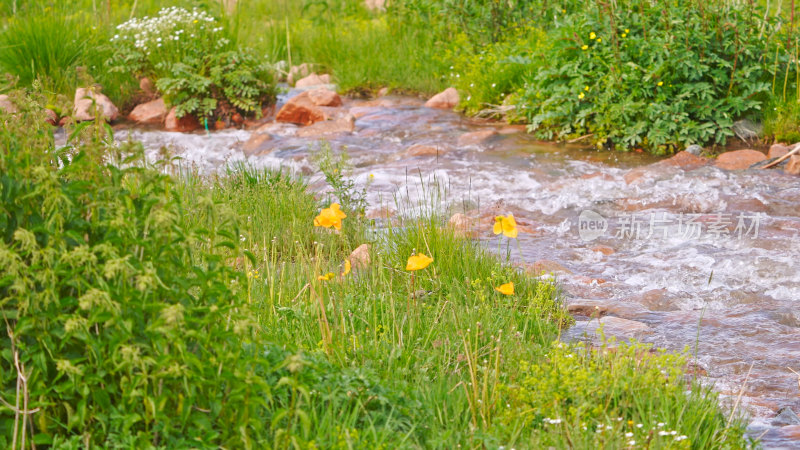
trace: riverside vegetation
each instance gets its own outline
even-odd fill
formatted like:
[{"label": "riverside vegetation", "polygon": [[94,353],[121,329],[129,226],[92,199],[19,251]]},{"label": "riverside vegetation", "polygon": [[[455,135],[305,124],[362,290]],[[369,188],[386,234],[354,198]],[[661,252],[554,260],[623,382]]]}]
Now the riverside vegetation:
[{"label": "riverside vegetation", "polygon": [[[43,121],[46,96],[32,92],[14,96],[20,110],[13,118],[0,112],[0,307],[5,333],[0,350],[0,445],[7,448],[211,448],[451,448],[455,446],[504,448],[745,448],[742,423],[734,413],[721,413],[716,395],[695,383],[684,371],[686,356],[657,351],[647,346],[609,341],[599,347],[558,341],[560,331],[571,324],[553,282],[531,277],[454,233],[432,209],[442,192],[433,185],[425,204],[402,203],[405,215],[379,225],[363,217],[363,187],[344,179],[348,169],[343,159],[327,152],[318,160],[337,196],[315,198],[301,180],[285,173],[236,167],[223,174],[203,176],[184,170],[170,157],[148,164],[138,143],[112,144],[107,126],[89,122],[70,128],[68,145],[56,148],[51,129]],[[515,239],[516,225],[511,215],[499,218],[494,231],[503,242]]]},{"label": "riverside vegetation", "polygon": [[85,0],[19,2],[7,0],[1,3],[0,69],[13,75],[7,84],[25,87],[38,78],[49,91],[52,108],[67,109],[59,94],[71,94],[86,75],[92,76],[115,102],[129,106],[136,101],[137,76],[152,76],[169,102],[179,107],[179,114],[192,113],[212,119],[236,113],[259,114],[259,104],[272,98],[271,74],[301,62],[314,63],[320,70],[329,71],[343,91],[367,93],[382,87],[428,94],[454,84],[461,93],[461,108],[471,114],[482,114],[530,124],[529,131],[546,140],[572,140],[625,150],[640,148],[656,153],[670,153],[692,144],[723,145],[734,135],[734,122],[744,119],[763,124],[765,138],[795,142],[800,139],[798,112],[800,70],[797,61],[799,35],[791,5],[780,2],[753,2],[680,0],[658,3],[629,0],[608,3],[575,1],[513,0],[502,2],[479,0],[398,0],[385,2],[386,12],[368,9],[361,0],[296,1],[258,0],[211,2],[184,0],[169,3],[186,9],[157,20],[163,1],[90,2]]}]

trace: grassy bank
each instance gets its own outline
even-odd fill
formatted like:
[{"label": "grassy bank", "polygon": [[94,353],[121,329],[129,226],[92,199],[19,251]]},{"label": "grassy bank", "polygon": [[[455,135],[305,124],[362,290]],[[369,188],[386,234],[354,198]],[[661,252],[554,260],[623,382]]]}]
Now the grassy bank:
[{"label": "grassy bank", "polygon": [[[314,197],[301,180],[287,174],[240,167],[211,178],[181,171],[176,163],[147,164],[137,143],[109,148],[103,127],[87,127],[72,136],[71,146],[54,149],[51,131],[41,125],[43,99],[28,102],[13,120],[0,116],[0,306],[7,333],[0,350],[0,445],[7,448],[51,445],[55,448],[115,447],[342,448],[500,448],[744,448],[742,423],[721,412],[715,395],[693,383],[683,371],[686,359],[638,345],[615,343],[601,347],[560,343],[557,336],[571,322],[561,306],[556,285],[529,276],[492,256],[475,242],[458,238],[426,204],[401,204],[409,214],[378,227],[360,215],[362,186],[350,186],[341,178],[348,168],[336,157],[321,160],[321,167],[333,185],[342,187],[336,196]],[[369,244],[369,261],[349,254],[363,244]],[[433,261],[410,266],[409,256],[422,253]],[[325,210],[338,200],[346,218]]]}]

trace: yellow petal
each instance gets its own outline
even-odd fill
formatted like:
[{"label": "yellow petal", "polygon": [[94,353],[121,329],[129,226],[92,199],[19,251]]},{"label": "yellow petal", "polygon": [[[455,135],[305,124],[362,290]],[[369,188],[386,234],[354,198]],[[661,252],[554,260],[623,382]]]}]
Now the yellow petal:
[{"label": "yellow petal", "polygon": [[495,288],[495,290],[505,295],[513,295],[514,293],[514,286],[513,282],[510,282]]},{"label": "yellow petal", "polygon": [[345,213],[340,209],[340,205],[337,203],[332,203],[330,207],[330,209],[335,216],[339,219],[343,219],[347,217]]},{"label": "yellow petal", "polygon": [[424,269],[434,260],[422,253],[410,256],[407,262],[406,270],[411,271],[415,271]]},{"label": "yellow petal", "polygon": [[351,271],[351,263],[349,259],[345,259],[344,262],[344,272],[340,275],[344,276],[348,275]]},{"label": "yellow petal", "polygon": [[516,238],[518,234],[516,223],[514,218],[512,214],[509,214],[503,221],[503,232],[504,236],[511,238]]},{"label": "yellow petal", "polygon": [[504,219],[503,216],[496,216],[495,218],[495,222],[493,228],[493,233],[496,235],[501,233],[502,231],[502,223]]},{"label": "yellow petal", "polygon": [[326,273],[328,274],[318,276],[317,279],[321,281],[328,281],[334,278],[335,274],[331,272]]}]

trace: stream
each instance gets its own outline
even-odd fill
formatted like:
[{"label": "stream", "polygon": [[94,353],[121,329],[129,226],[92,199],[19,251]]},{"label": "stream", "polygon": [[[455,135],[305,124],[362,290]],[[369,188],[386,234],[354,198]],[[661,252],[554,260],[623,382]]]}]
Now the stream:
[{"label": "stream", "polygon": [[[774,426],[773,419],[783,406],[799,412],[798,379],[787,367],[800,371],[800,313],[792,302],[800,298],[800,179],[777,170],[724,171],[711,165],[684,168],[654,163],[661,159],[646,154],[599,151],[539,142],[516,127],[467,118],[451,111],[427,108],[417,99],[391,96],[370,100],[346,100],[341,110],[356,116],[355,131],[323,136],[333,150],[346,149],[354,168],[353,177],[359,186],[369,182],[370,217],[392,215],[396,196],[423,197],[434,184],[445,187],[451,212],[472,210],[479,219],[476,236],[494,251],[498,240],[491,232],[494,215],[513,213],[519,225],[522,256],[516,245],[510,247],[512,256],[554,273],[575,312],[590,311],[630,320],[606,323],[607,332],[633,333],[638,339],[672,351],[697,351],[692,369],[720,393],[723,404],[729,408],[743,391],[739,407],[749,413],[749,435],[760,438],[766,448],[800,448],[800,426]],[[286,124],[267,125],[270,138],[243,152],[252,130],[228,130],[187,134],[133,128],[117,130],[117,139],[140,139],[154,158],[163,145],[203,172],[242,160],[259,167],[283,167],[310,175],[314,170],[309,156],[319,149],[321,136],[297,136],[298,127]],[[598,321],[576,315],[577,324],[566,333],[563,339],[591,339]],[[313,189],[326,189],[318,176],[310,178]]]}]

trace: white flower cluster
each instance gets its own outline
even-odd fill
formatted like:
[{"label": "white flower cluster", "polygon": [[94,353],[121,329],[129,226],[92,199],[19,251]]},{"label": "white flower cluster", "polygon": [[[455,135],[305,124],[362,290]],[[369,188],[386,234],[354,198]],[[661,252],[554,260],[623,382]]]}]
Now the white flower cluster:
[{"label": "white flower cluster", "polygon": [[207,13],[196,8],[190,11],[179,7],[162,8],[155,17],[146,16],[140,19],[134,18],[117,26],[118,33],[111,38],[111,42],[123,40],[132,41],[135,47],[146,51],[154,47],[161,47],[166,41],[179,41],[186,30],[190,30],[190,38],[195,38],[195,32],[200,33],[206,32],[215,33],[223,30],[222,26],[217,27],[215,18]]}]

